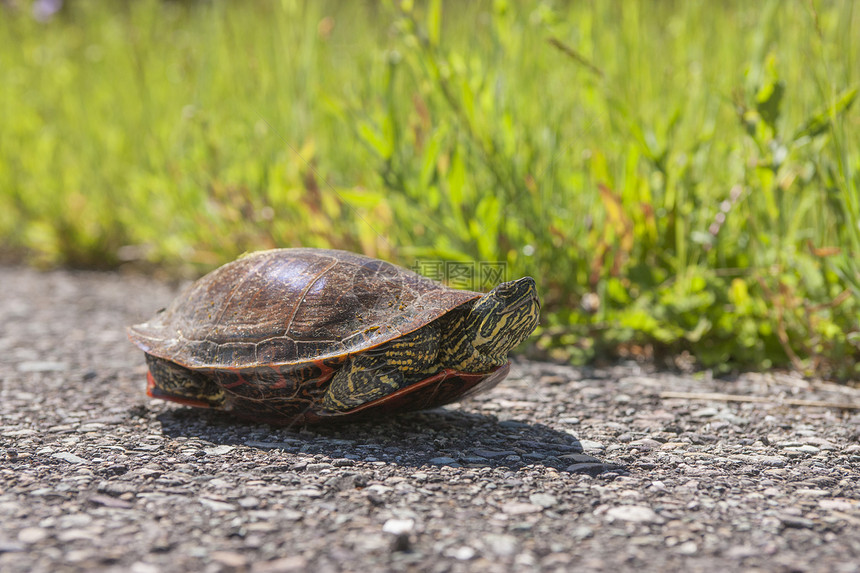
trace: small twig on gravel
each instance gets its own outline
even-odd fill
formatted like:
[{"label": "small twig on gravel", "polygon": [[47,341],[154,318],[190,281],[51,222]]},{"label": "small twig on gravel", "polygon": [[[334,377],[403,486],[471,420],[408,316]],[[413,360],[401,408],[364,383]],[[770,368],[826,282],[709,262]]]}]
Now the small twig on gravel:
[{"label": "small twig on gravel", "polygon": [[737,402],[776,403],[783,405],[816,407],[835,408],[855,410],[860,410],[860,404],[855,404],[838,402],[794,399],[784,399],[756,396],[737,395],[733,394],[715,393],[679,392],[660,392],[660,398],[670,399],[710,400],[714,401]]}]

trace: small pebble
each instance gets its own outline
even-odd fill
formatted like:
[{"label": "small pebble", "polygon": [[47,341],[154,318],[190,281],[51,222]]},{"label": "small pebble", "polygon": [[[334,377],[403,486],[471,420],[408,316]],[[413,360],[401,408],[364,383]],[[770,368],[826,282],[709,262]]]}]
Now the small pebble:
[{"label": "small pebble", "polygon": [[822,497],[832,495],[829,491],[821,489],[803,488],[796,491],[795,493],[800,496],[809,497]]},{"label": "small pebble", "polygon": [[236,509],[233,504],[207,498],[200,498],[200,504],[209,509],[213,511],[220,512],[233,511]]},{"label": "small pebble", "polygon": [[302,556],[294,555],[273,560],[256,562],[251,567],[251,573],[297,573],[307,571],[308,564],[307,559]]},{"label": "small pebble", "polygon": [[48,537],[48,531],[39,527],[26,527],[19,531],[17,537],[18,541],[25,544],[34,544],[40,542]]},{"label": "small pebble", "polygon": [[514,555],[517,550],[517,540],[513,535],[505,534],[486,534],[483,539],[492,553],[498,556],[503,557]]},{"label": "small pebble", "polygon": [[204,454],[210,456],[218,456],[230,453],[232,451],[235,449],[233,446],[225,445],[219,445],[219,446],[208,448],[203,449]]},{"label": "small pebble", "polygon": [[384,524],[382,528],[384,532],[398,535],[411,532],[414,528],[415,522],[413,519],[397,519],[393,518],[387,520]]},{"label": "small pebble", "polygon": [[89,497],[89,500],[92,504],[107,507],[125,509],[133,507],[133,504],[118,498],[107,495],[94,495]]},{"label": "small pebble", "polygon": [[795,516],[782,516],[780,520],[783,526],[787,528],[806,529],[810,529],[814,527],[814,523],[812,520],[801,517]]},{"label": "small pebble", "polygon": [[707,407],[695,411],[690,414],[693,418],[705,418],[712,417],[716,416],[719,412],[716,408],[711,407]]},{"label": "small pebble", "polygon": [[655,440],[646,438],[629,442],[628,446],[643,450],[651,450],[660,448],[662,444]]},{"label": "small pebble", "polygon": [[228,567],[236,568],[240,568],[245,566],[247,562],[247,558],[243,554],[227,551],[216,551],[211,554],[211,559]]},{"label": "small pebble", "polygon": [[78,464],[83,464],[90,463],[85,459],[80,457],[69,452],[59,452],[51,454],[51,457],[65,461],[69,463]]},{"label": "small pebble", "polygon": [[550,494],[542,493],[536,493],[529,496],[529,501],[533,504],[540,507],[544,508],[548,508],[557,505],[558,501],[556,497]]},{"label": "small pebble", "polygon": [[445,551],[445,555],[449,556],[455,559],[462,561],[467,561],[473,559],[476,555],[476,551],[472,547],[466,546],[461,546],[456,548],[447,550]]},{"label": "small pebble", "polygon": [[542,507],[532,503],[516,502],[509,502],[502,505],[502,510],[505,514],[512,515],[518,515],[541,512]]},{"label": "small pebble", "polygon": [[641,523],[662,523],[666,521],[650,508],[642,506],[632,505],[624,505],[610,508],[606,511],[606,516],[611,520],[617,520]]},{"label": "small pebble", "polygon": [[20,544],[0,539],[0,554],[24,551],[25,547]]},{"label": "small pebble", "polygon": [[19,363],[17,367],[18,372],[25,373],[48,372],[62,372],[68,370],[68,363],[56,361],[28,361]]},{"label": "small pebble", "polygon": [[605,447],[603,443],[595,441],[587,440],[580,440],[581,448],[582,446],[583,451],[602,451]]},{"label": "small pebble", "polygon": [[693,541],[687,541],[677,546],[677,552],[683,555],[695,555],[698,551],[698,545]]}]

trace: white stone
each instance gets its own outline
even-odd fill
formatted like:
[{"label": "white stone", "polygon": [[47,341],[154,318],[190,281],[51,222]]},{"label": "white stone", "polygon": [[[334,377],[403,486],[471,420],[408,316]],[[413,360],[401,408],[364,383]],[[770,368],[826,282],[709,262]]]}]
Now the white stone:
[{"label": "white stone", "polygon": [[17,538],[21,543],[30,544],[36,543],[43,540],[48,536],[48,532],[44,529],[39,527],[27,527],[19,531]]},{"label": "white stone", "polygon": [[530,495],[529,499],[531,503],[544,508],[554,507],[557,503],[557,498],[551,494],[541,493],[536,493],[531,495]]},{"label": "white stone", "polygon": [[236,509],[234,505],[226,502],[205,498],[200,498],[200,503],[205,507],[211,510],[216,511],[233,511]]},{"label": "white stone", "polygon": [[409,533],[414,529],[415,521],[412,519],[397,519],[393,518],[387,520],[384,524],[382,528],[384,532],[399,535]]},{"label": "white stone", "polygon": [[516,539],[513,535],[503,534],[489,534],[484,537],[484,541],[492,552],[494,554],[498,556],[509,556],[515,554],[517,549],[517,543]]},{"label": "white stone", "polygon": [[217,446],[208,448],[204,448],[204,453],[211,456],[227,454],[235,449],[234,446],[224,445]]},{"label": "white stone", "polygon": [[641,523],[662,523],[666,521],[650,508],[644,506],[630,505],[624,505],[611,508],[606,511],[606,515],[612,521],[617,520]]},{"label": "white stone", "polygon": [[457,548],[451,549],[445,551],[445,555],[461,561],[466,561],[470,560],[475,557],[476,553],[475,549],[471,547],[467,546],[462,546]]},{"label": "white stone", "polygon": [[22,373],[35,372],[60,372],[68,369],[68,364],[65,362],[43,361],[29,361],[27,362],[22,362],[17,365],[17,370]]},{"label": "white stone", "polygon": [[584,452],[591,451],[600,451],[604,449],[604,444],[595,441],[587,440],[580,440],[580,444]]},{"label": "white stone", "polygon": [[88,460],[75,455],[69,452],[58,452],[51,455],[52,458],[60,459],[69,463],[77,464],[81,464],[88,463]]},{"label": "white stone", "polygon": [[504,513],[510,515],[519,515],[539,512],[543,509],[539,506],[531,503],[519,502],[514,501],[506,503],[501,508]]}]

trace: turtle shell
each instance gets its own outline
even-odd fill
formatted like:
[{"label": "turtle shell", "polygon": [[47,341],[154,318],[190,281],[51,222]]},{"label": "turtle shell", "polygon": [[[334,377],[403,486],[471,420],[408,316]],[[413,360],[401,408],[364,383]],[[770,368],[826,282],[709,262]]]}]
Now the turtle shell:
[{"label": "turtle shell", "polygon": [[411,271],[387,262],[344,251],[300,248],[271,250],[254,253],[222,266],[192,284],[152,320],[129,328],[129,338],[146,353],[192,369],[246,368],[315,362],[362,352],[414,331],[465,303],[480,297],[481,293],[451,289]]},{"label": "turtle shell", "polygon": [[[476,292],[452,289],[393,264],[344,251],[311,249],[281,249],[254,253],[219,268],[190,285],[172,303],[149,321],[129,328],[129,338],[148,355],[148,395],[194,406],[223,408],[242,418],[276,424],[313,423],[370,417],[381,412],[398,412],[439,406],[492,387],[508,375],[508,365],[483,373],[469,373],[446,369],[390,394],[344,412],[325,411],[319,404],[335,372],[344,365],[350,355],[361,353],[412,332],[483,295]],[[156,381],[173,379],[189,379],[219,400],[210,402],[178,397],[162,390]]]}]

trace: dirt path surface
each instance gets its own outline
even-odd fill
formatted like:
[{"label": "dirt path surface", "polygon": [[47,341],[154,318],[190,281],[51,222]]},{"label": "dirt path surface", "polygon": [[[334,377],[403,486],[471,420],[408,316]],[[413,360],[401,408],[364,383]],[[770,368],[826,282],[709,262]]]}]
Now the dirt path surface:
[{"label": "dirt path surface", "polygon": [[[860,391],[782,374],[746,375],[729,381],[652,372],[634,366],[585,370],[533,362],[515,362],[511,376],[496,389],[462,405],[370,423],[330,428],[288,429],[239,423],[220,415],[150,400],[144,395],[144,358],[125,338],[124,327],[149,316],[168,302],[176,290],[156,282],[113,274],[52,272],[0,267],[0,569],[4,572],[112,571],[151,573],[162,571],[501,571],[525,570],[860,571],[860,409],[788,405],[789,399],[860,405]],[[764,399],[761,403],[665,396],[665,392],[719,392]]]}]

